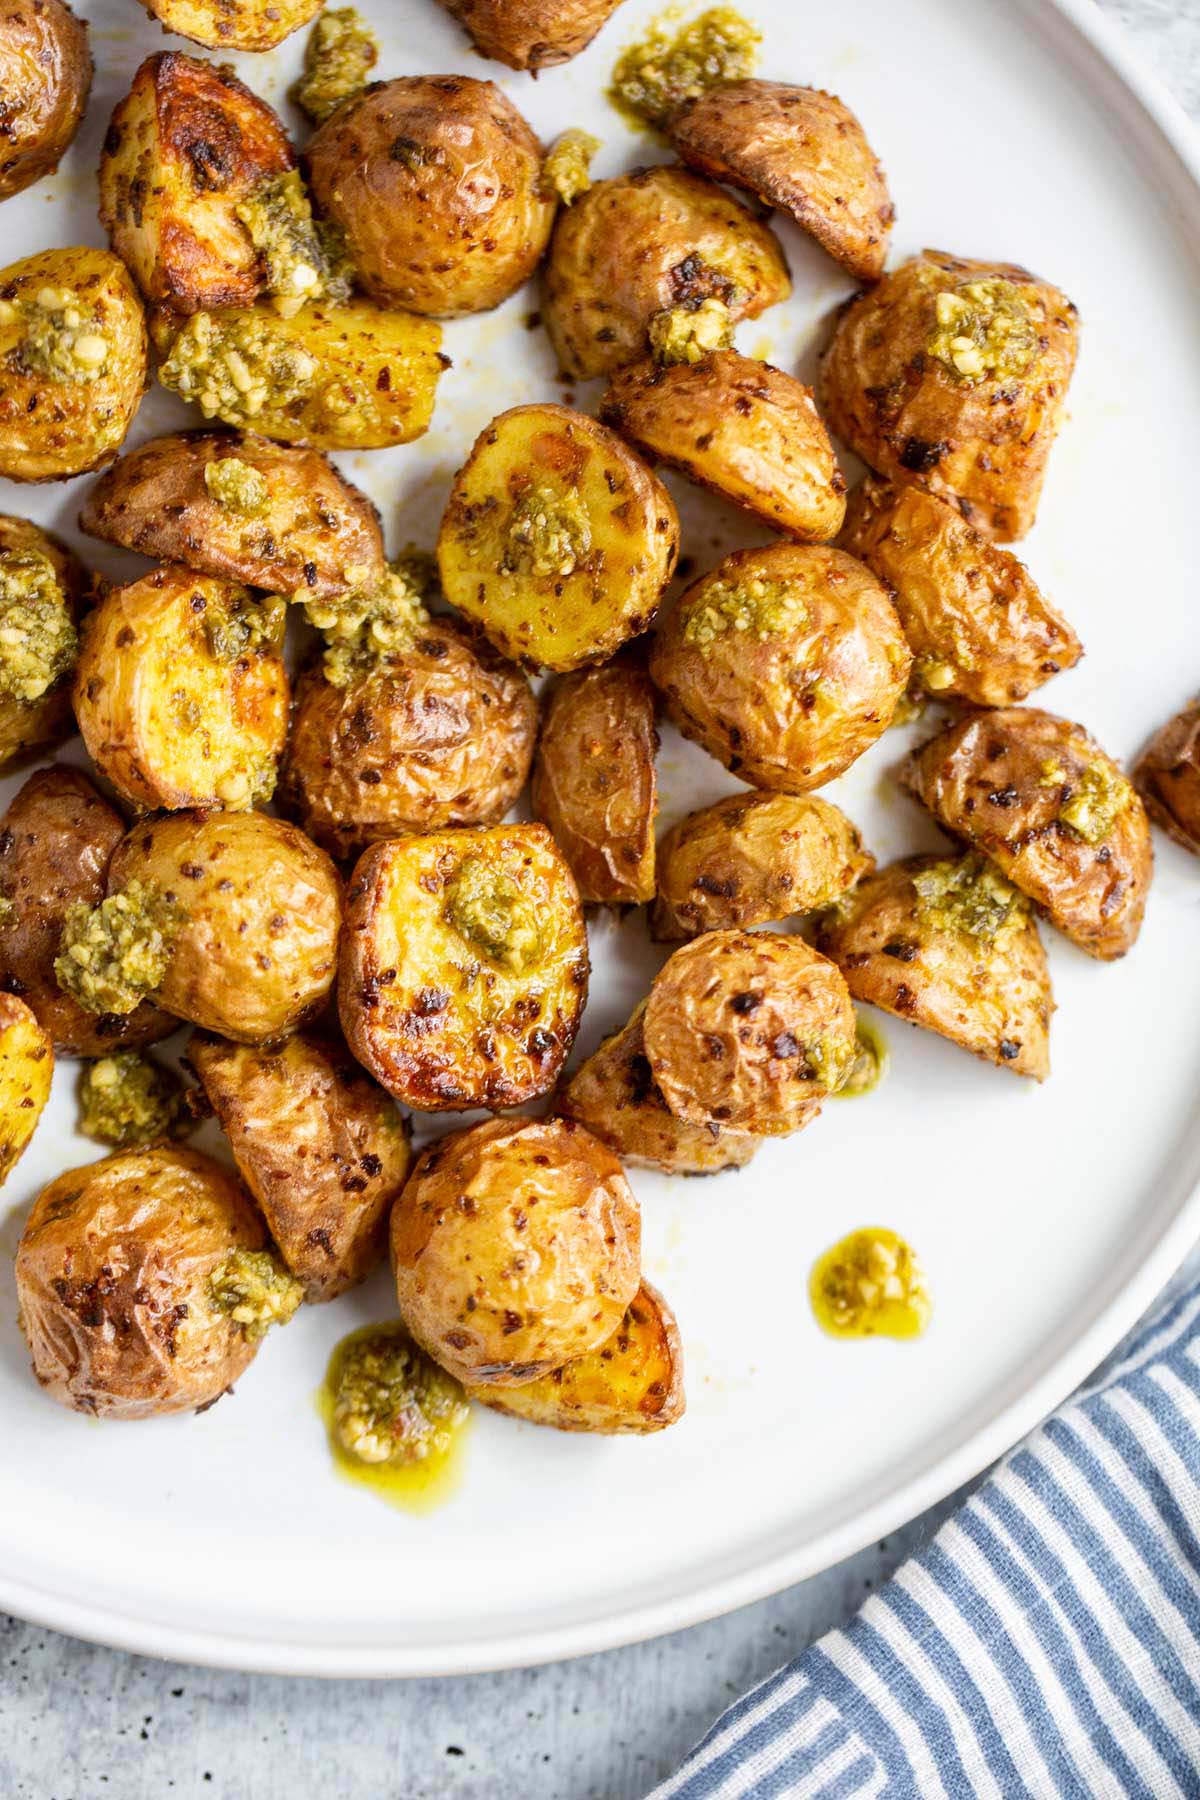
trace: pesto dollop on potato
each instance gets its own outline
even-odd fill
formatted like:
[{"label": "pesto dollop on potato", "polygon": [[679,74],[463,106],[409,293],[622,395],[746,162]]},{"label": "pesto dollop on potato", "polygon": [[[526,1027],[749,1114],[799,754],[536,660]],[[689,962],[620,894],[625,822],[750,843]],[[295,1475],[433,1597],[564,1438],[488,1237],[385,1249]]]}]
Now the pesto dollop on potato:
[{"label": "pesto dollop on potato", "polygon": [[78,1130],[84,1135],[117,1148],[130,1148],[185,1135],[196,1124],[186,1104],[183,1085],[175,1072],[152,1058],[135,1051],[117,1051],[84,1064],[78,1083],[79,1115]]}]

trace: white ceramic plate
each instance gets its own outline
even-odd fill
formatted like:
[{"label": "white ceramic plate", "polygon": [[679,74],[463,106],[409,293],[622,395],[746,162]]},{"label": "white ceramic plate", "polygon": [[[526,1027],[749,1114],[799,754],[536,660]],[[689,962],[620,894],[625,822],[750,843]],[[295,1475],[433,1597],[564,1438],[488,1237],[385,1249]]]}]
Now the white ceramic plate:
[{"label": "white ceramic plate", "polygon": [[[72,1633],[182,1659],[324,1675],[460,1672],[589,1652],[691,1623],[812,1574],[935,1501],[1007,1448],[1109,1349],[1181,1258],[1200,1226],[1198,868],[1163,842],[1142,941],[1121,965],[1100,967],[1049,932],[1056,997],[1052,1079],[1040,1090],[890,1021],[891,1080],[869,1101],[831,1105],[813,1130],[764,1149],[749,1171],[701,1182],[634,1177],[644,1208],[647,1270],[677,1308],[687,1351],[689,1411],[683,1424],[649,1441],[575,1439],[485,1415],[474,1423],[462,1489],[440,1512],[418,1519],[392,1510],[334,1476],[311,1400],[331,1346],[344,1331],[392,1310],[385,1278],[333,1307],[309,1310],[267,1346],[235,1396],[202,1418],[106,1427],[55,1409],[33,1385],[15,1321],[11,1260],[27,1201],[49,1175],[96,1152],[73,1133],[72,1067],[60,1069],[52,1109],[4,1193],[0,1279],[0,1606]],[[1022,261],[1065,287],[1083,311],[1083,353],[1027,560],[1085,638],[1087,659],[1043,695],[1125,758],[1200,678],[1195,588],[1195,421],[1200,415],[1200,193],[1196,147],[1180,114],[1145,82],[1087,0],[856,0],[854,7],[746,0],[765,28],[764,73],[834,88],[858,111],[887,167],[898,212],[894,260],[925,245]],[[381,505],[391,543],[432,542],[447,482],[477,430],[505,405],[561,393],[543,334],[523,328],[537,297],[531,289],[494,314],[448,328],[449,371],[425,441],[344,462]],[[654,155],[599,99],[617,50],[641,31],[655,0],[629,0],[587,54],[535,82],[474,60],[434,0],[365,3],[385,45],[380,74],[459,69],[497,78],[544,136],[581,122],[605,137],[601,175]],[[867,1222],[898,1227],[923,1253],[936,1302],[935,1324],[917,1344],[837,1344],[817,1333],[805,1296],[813,1256],[847,1229]],[[4,260],[47,245],[99,240],[92,173],[108,112],[142,57],[165,42],[131,0],[92,0],[97,82],[83,135],[58,175],[2,207]],[[742,347],[808,373],[846,284],[824,256],[784,228],[797,288],[792,302],[741,330]],[[882,859],[938,838],[888,778],[909,734],[894,732],[832,789]],[[584,1049],[626,1015],[657,961],[638,922],[598,924]],[[666,732],[661,760],[665,822],[736,785],[714,764]],[[77,538],[82,481],[42,490],[0,486],[0,506],[62,529],[110,573],[133,564]],[[676,488],[686,502],[685,547],[701,566],[753,534],[711,501]],[[236,59],[250,85],[281,106],[300,54],[296,39],[276,55]],[[143,406],[134,441],[176,424],[183,410],[160,391]]]}]

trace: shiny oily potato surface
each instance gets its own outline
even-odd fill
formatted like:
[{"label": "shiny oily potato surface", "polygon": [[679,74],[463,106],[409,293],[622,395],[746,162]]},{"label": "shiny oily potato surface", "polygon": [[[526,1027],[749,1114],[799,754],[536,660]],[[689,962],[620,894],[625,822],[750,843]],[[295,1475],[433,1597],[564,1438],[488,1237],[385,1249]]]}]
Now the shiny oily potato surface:
[{"label": "shiny oily potato surface", "polygon": [[260,52],[272,49],[315,16],[324,0],[141,0],[150,14],[159,20],[164,29],[210,48]]},{"label": "shiny oily potato surface", "polygon": [[50,1037],[27,1004],[8,992],[0,993],[0,1184],[5,1181],[30,1140],[49,1097],[54,1060]]},{"label": "shiny oily potato surface", "polygon": [[448,12],[462,23],[479,54],[515,69],[535,71],[567,61],[584,49],[619,5],[621,0],[440,0]]},{"label": "shiny oily potato surface", "polygon": [[0,0],[0,201],[19,192],[54,171],[78,130],[87,102],[93,71],[86,26],[62,0]]},{"label": "shiny oily potato surface", "polygon": [[1193,701],[1160,728],[1142,753],[1134,770],[1134,780],[1150,818],[1185,849],[1200,855],[1200,701]]},{"label": "shiny oily potato surface", "polygon": [[[44,693],[33,700],[11,693],[0,693],[0,770],[33,751],[53,746],[73,734],[74,720],[71,705],[71,676],[69,670]],[[20,560],[31,554],[45,557],[51,564],[58,588],[76,625],[90,590],[90,577],[72,551],[51,534],[23,518],[0,514],[0,574],[11,559]]]}]

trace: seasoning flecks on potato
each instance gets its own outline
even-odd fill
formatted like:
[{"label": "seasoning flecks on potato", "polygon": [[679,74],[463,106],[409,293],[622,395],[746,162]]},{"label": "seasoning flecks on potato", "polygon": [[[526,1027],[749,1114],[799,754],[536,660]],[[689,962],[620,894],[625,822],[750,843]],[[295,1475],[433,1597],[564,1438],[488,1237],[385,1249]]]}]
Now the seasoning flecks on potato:
[{"label": "seasoning flecks on potato", "polygon": [[55,170],[77,133],[88,99],[93,70],[86,25],[62,0],[0,0],[0,201],[14,195]]},{"label": "seasoning flecks on potato", "polygon": [[30,1141],[49,1096],[54,1063],[51,1039],[26,1002],[9,993],[0,992],[0,1183],[4,1182]]},{"label": "seasoning flecks on potato", "polygon": [[537,70],[566,62],[585,48],[622,0],[515,0],[441,0],[447,11],[463,25],[479,54],[519,70]]},{"label": "seasoning flecks on potato", "polygon": [[1151,819],[1185,849],[1200,855],[1200,701],[1193,701],[1158,730],[1137,761],[1133,779]]}]

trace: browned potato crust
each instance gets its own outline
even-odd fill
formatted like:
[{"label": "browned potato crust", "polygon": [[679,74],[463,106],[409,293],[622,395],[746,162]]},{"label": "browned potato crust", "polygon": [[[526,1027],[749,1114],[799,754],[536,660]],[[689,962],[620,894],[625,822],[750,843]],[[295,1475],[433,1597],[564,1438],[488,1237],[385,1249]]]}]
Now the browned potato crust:
[{"label": "browned potato crust", "polygon": [[423,1152],[391,1215],[391,1252],[400,1309],[409,1331],[439,1364],[467,1384],[509,1388],[522,1385],[602,1346],[618,1328],[639,1287],[640,1215],[616,1157],[584,1129],[566,1120],[494,1120],[440,1139]]},{"label": "browned potato crust", "polygon": [[748,78],[719,83],[681,106],[671,117],[666,131],[683,162],[714,180],[746,190],[768,205],[784,210],[830,254],[861,281],[875,281],[882,274],[895,213],[883,171],[856,116],[839,98],[821,90],[768,80]]},{"label": "browned potato crust", "polygon": [[851,994],[915,1025],[937,1032],[974,1054],[1018,1074],[1042,1080],[1049,1074],[1049,1022],[1054,1006],[1045,954],[1029,902],[981,858],[908,857],[869,877],[821,923],[817,946],[841,968]]},{"label": "browned potato crust", "polygon": [[315,205],[342,233],[360,285],[377,301],[434,316],[456,316],[496,307],[531,276],[547,245],[555,211],[554,198],[541,189],[541,144],[513,103],[492,83],[458,75],[405,77],[371,85],[362,95],[343,104],[310,140],[305,157]]},{"label": "browned potato crust", "polygon": [[75,136],[86,106],[94,69],[85,25],[62,0],[0,0],[0,201],[23,190],[42,177],[53,172]]},{"label": "browned potato crust", "polygon": [[1151,819],[1185,849],[1200,855],[1200,699],[1183,708],[1156,733],[1139,758],[1134,770],[1134,779]]},{"label": "browned potato crust", "polygon": [[482,640],[472,640],[448,618],[431,618],[410,648],[380,660],[339,688],[326,680],[319,660],[300,674],[282,789],[307,833],[337,857],[350,856],[378,839],[447,828],[496,824],[514,803],[527,780],[537,728],[537,704],[526,677]]},{"label": "browned potato crust", "polygon": [[[374,505],[318,451],[283,446],[259,437],[225,431],[194,431],[157,438],[122,456],[90,491],[80,515],[80,527],[93,536],[164,562],[179,563],[194,571],[278,593],[321,599],[339,595],[354,585],[367,586],[384,575],[385,561],[379,518]],[[206,483],[205,470],[232,459],[254,470],[266,488],[262,504],[246,510],[220,503]]]},{"label": "browned potato crust", "polygon": [[4,1182],[27,1146],[49,1098],[54,1060],[51,1039],[26,1003],[8,992],[0,992],[0,1185]]},{"label": "browned potato crust", "polygon": [[1091,955],[1106,961],[1124,955],[1138,936],[1152,873],[1152,848],[1146,812],[1128,780],[1083,727],[1031,707],[971,714],[949,726],[912,755],[901,779],[950,834],[986,853],[1017,888],[1032,898],[1060,931]]},{"label": "browned potato crust", "polygon": [[734,553],[686,590],[660,624],[651,653],[650,671],[677,726],[746,782],[775,791],[803,794],[839,776],[884,732],[908,680],[912,660],[886,590],[862,564],[837,549],[781,543]]},{"label": "browned potato crust", "polygon": [[465,27],[478,53],[515,69],[535,71],[570,60],[588,45],[622,0],[441,0],[442,5]]},{"label": "browned potato crust", "polygon": [[698,305],[708,297],[723,301],[734,320],[754,317],[789,295],[791,284],[784,253],[773,233],[740,203],[713,184],[678,166],[648,168],[596,183],[558,217],[544,276],[543,319],[563,371],[577,379],[606,374],[645,354],[649,321],[659,312]]},{"label": "browned potato crust", "polygon": [[715,1123],[760,1136],[787,1134],[810,1122],[816,1104],[837,1087],[848,1071],[855,1053],[856,1019],[845,981],[837,968],[798,937],[730,930],[708,933],[674,951],[652,986],[643,1021],[644,1046],[656,1082],[670,1111],[695,1125]]},{"label": "browned potato crust", "polygon": [[210,48],[260,52],[272,49],[316,15],[324,0],[141,0],[149,13],[161,23],[164,29]]},{"label": "browned potato crust", "polygon": [[589,963],[586,931],[575,883],[549,832],[540,824],[445,832],[378,843],[363,853],[350,880],[339,977],[339,1009],[343,1031],[355,1055],[395,1097],[420,1111],[512,1107],[551,1090],[573,1043],[586,996]]},{"label": "browned potato crust", "polygon": [[560,678],[552,688],[545,712],[534,766],[531,799],[533,813],[547,825],[571,867],[583,901],[592,903],[637,904],[653,898],[655,887],[655,822],[657,811],[655,693],[645,669],[627,658]]},{"label": "browned potato crust", "polygon": [[[31,701],[12,694],[0,694],[0,771],[31,753],[57,744],[72,735],[75,725],[71,702],[71,672],[67,672],[46,693]],[[21,518],[0,513],[0,564],[11,555],[18,557],[27,552],[39,552],[50,561],[75,624],[90,588],[90,578],[75,554],[51,534]]]},{"label": "browned potato crust", "polygon": [[54,1400],[75,1410],[113,1419],[138,1419],[207,1407],[244,1373],[256,1354],[257,1342],[211,1302],[208,1279],[230,1250],[260,1250],[267,1240],[259,1214],[233,1174],[197,1150],[161,1147],[122,1153],[61,1174],[41,1191],[32,1209],[17,1252],[16,1272],[20,1317],[38,1381]]},{"label": "browned potato crust", "polygon": [[[845,310],[823,365],[823,401],[831,429],[883,477],[922,486],[949,499],[978,530],[1005,542],[1023,537],[1034,523],[1050,449],[1061,423],[1077,350],[1078,316],[1074,305],[1056,288],[1015,265],[962,259],[929,249],[892,273]],[[963,339],[938,314],[958,301],[969,308]],[[1014,324],[1008,350],[1002,335],[988,342],[988,313],[997,313],[997,333]],[[971,368],[979,349],[980,374],[962,373],[953,359],[957,355]],[[971,298],[972,287],[985,297],[977,307]],[[987,295],[1004,303],[994,308]]]},{"label": "browned potato crust", "polygon": [[229,1142],[241,1176],[261,1208],[284,1263],[304,1285],[308,1302],[328,1301],[364,1280],[384,1256],[388,1212],[408,1175],[411,1162],[409,1122],[338,1044],[323,1038],[299,1034],[271,1047],[237,1046],[203,1033],[190,1038],[186,1060],[198,1077]]},{"label": "browned potato crust", "polygon": [[652,934],[659,941],[686,939],[708,930],[749,927],[824,908],[873,869],[875,860],[863,847],[857,828],[836,806],[818,797],[752,792],[730,796],[683,819],[665,838],[659,851],[658,896],[651,918]]}]

